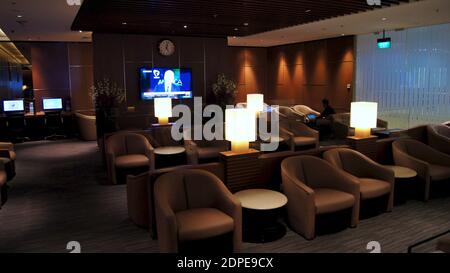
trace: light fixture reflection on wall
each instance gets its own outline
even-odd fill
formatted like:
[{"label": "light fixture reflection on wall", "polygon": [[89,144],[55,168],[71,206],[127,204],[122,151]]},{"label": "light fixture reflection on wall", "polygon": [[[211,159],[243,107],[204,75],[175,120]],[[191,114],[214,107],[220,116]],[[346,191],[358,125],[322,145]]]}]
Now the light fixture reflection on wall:
[{"label": "light fixture reflection on wall", "polygon": [[377,122],[377,112],[378,104],[375,102],[351,102],[351,109],[350,126],[355,128],[355,137],[359,138],[363,138],[371,136],[371,128],[376,128]]},{"label": "light fixture reflection on wall", "polygon": [[167,125],[169,122],[169,118],[172,117],[172,102],[171,98],[155,98],[154,101],[154,113],[156,118],[157,116],[159,123],[159,125]]},{"label": "light fixture reflection on wall", "polygon": [[242,108],[237,108],[233,109],[225,109],[225,136],[226,140],[231,141],[231,148],[232,152],[239,153],[244,153],[249,151],[249,142],[256,140],[256,120],[254,112],[248,109]]}]

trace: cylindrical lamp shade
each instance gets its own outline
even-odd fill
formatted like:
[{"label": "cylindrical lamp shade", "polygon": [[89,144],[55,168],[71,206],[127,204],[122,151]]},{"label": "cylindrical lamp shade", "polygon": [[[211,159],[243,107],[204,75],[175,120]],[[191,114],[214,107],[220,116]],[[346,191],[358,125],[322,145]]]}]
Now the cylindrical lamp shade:
[{"label": "cylindrical lamp shade", "polygon": [[264,95],[262,94],[248,94],[247,97],[247,108],[255,113],[259,113],[263,111],[264,109]]},{"label": "cylindrical lamp shade", "polygon": [[168,124],[168,121],[169,117],[172,117],[172,102],[171,98],[155,98],[154,101],[154,111],[155,117],[157,117],[159,121],[159,124],[162,125]]},{"label": "cylindrical lamp shade", "polygon": [[376,128],[377,124],[377,103],[373,102],[351,102],[351,109],[350,126],[355,128],[355,137],[366,137],[370,136],[371,132],[370,128]]},{"label": "cylindrical lamp shade", "polygon": [[234,109],[226,109],[225,114],[225,136],[226,140],[231,141],[232,147],[232,151],[238,153],[247,152],[249,149],[249,141],[256,141],[256,120],[254,112],[248,109],[238,108]]}]

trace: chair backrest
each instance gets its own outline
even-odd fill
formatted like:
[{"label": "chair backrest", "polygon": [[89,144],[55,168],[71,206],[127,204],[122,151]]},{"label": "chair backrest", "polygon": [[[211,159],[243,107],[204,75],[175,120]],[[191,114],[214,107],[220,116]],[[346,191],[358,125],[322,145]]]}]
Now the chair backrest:
[{"label": "chair backrest", "polygon": [[143,135],[135,133],[125,132],[121,132],[111,135],[106,141],[106,153],[112,153],[117,156],[131,154],[144,154],[146,148],[151,147],[148,141]]},{"label": "chair backrest", "polygon": [[155,199],[167,203],[175,213],[184,210],[198,208],[212,208],[217,207],[217,197],[226,188],[218,177],[211,173],[203,170],[198,170],[188,169],[168,173],[163,175],[158,178],[155,184]]},{"label": "chair backrest", "polygon": [[421,125],[408,129],[407,131],[407,135],[412,138],[424,143],[428,143],[427,128],[427,126],[425,125]]},{"label": "chair backrest", "polygon": [[360,153],[354,150],[346,148],[337,148],[328,151],[324,153],[324,158],[334,166],[339,168],[357,177],[369,177],[368,173],[371,170],[367,170],[366,164],[363,164],[367,161],[372,161],[372,160]]},{"label": "chair backrest", "polygon": [[433,153],[438,152],[431,147],[417,140],[413,139],[400,139],[393,142],[393,148],[394,156],[395,158],[395,153],[396,151],[400,151],[418,159],[428,161],[429,157],[431,157]]},{"label": "chair backrest", "polygon": [[312,114],[317,115],[321,114],[320,113],[305,105],[296,105],[292,107],[294,110],[305,115]]},{"label": "chair backrest", "polygon": [[275,112],[276,111],[279,113],[280,117],[281,119],[281,117],[286,118],[290,118],[293,113],[293,111],[290,107],[282,106],[277,107],[279,108],[275,108]]},{"label": "chair backrest", "polygon": [[450,141],[450,127],[445,125],[438,124],[436,125],[429,125],[428,127],[429,133],[431,132],[443,137],[448,138]]},{"label": "chair backrest", "polygon": [[330,179],[333,179],[330,174],[335,171],[333,166],[329,163],[321,158],[308,155],[303,155],[301,156],[290,157],[282,161],[281,167],[282,171],[291,176],[296,178],[311,188],[316,188],[327,187],[330,183]]}]

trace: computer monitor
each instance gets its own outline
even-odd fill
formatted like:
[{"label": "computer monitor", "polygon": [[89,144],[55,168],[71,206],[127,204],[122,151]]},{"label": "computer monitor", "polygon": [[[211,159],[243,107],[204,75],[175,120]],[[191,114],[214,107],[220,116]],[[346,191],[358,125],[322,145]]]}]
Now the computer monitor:
[{"label": "computer monitor", "polygon": [[17,113],[24,112],[24,103],[23,99],[16,99],[14,100],[4,100],[3,103],[3,109],[5,113]]},{"label": "computer monitor", "polygon": [[63,103],[62,98],[44,98],[43,101],[43,110],[46,111],[59,111],[63,110]]}]

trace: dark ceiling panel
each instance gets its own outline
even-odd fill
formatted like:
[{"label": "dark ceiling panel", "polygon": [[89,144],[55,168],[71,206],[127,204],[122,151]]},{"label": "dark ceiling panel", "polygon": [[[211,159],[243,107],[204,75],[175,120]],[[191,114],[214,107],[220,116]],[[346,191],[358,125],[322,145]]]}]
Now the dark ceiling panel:
[{"label": "dark ceiling panel", "polygon": [[82,5],[72,25],[72,30],[78,30],[115,33],[134,33],[149,34],[195,36],[219,37],[228,36],[243,36],[312,22],[340,16],[382,8],[409,2],[411,0],[382,0],[382,6],[369,6],[365,0],[229,0],[103,0],[84,0]]}]

